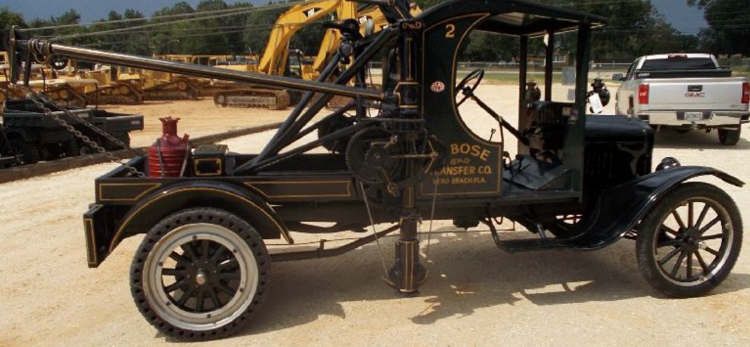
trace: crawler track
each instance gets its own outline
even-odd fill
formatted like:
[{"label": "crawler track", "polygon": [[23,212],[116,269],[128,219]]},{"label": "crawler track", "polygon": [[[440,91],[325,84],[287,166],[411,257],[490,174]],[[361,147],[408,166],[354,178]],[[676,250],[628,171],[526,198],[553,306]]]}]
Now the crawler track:
[{"label": "crawler track", "polygon": [[[108,160],[104,154],[93,154],[91,155],[79,156],[67,158],[46,162],[9,168],[5,169],[0,169],[0,183],[30,178],[43,175],[107,162]],[[190,140],[190,145],[195,146],[206,144],[210,144],[233,138],[257,133],[278,128],[282,123],[275,123],[266,125],[225,132],[196,138]],[[132,157],[132,152],[127,150],[119,150],[112,153],[118,157],[124,159]],[[147,148],[139,148],[144,150]]]}]

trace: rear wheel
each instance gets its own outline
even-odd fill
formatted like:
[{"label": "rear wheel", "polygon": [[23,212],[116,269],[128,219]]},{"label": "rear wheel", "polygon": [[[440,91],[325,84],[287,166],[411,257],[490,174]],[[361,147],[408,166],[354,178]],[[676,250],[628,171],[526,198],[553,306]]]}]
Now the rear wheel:
[{"label": "rear wheel", "polygon": [[270,261],[265,245],[256,230],[245,221],[226,211],[210,208],[196,208],[182,211],[166,217],[150,230],[141,244],[131,265],[131,291],[136,304],[146,319],[163,333],[183,340],[204,340],[228,336],[235,332],[247,323],[251,315],[266,296]]},{"label": "rear wheel", "polygon": [[637,233],[636,248],[639,268],[646,280],[657,289],[668,296],[681,298],[698,296],[708,292],[717,286],[728,276],[738,257],[742,241],[742,227],[740,214],[734,201],[723,191],[715,186],[704,183],[685,183],[676,188],[660,202],[642,221]]},{"label": "rear wheel", "polygon": [[739,141],[741,133],[741,129],[718,129],[719,140],[721,144],[726,145],[736,145]]}]

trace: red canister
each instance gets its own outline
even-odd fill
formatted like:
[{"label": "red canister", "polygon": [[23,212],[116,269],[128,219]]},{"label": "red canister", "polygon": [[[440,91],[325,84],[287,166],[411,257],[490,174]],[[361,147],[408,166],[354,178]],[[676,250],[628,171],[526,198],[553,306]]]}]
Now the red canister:
[{"label": "red canister", "polygon": [[179,118],[174,119],[170,117],[165,118],[161,118],[163,133],[149,149],[148,160],[148,173],[149,177],[157,178],[164,177],[180,177],[189,152],[188,135],[186,134],[181,138],[177,136],[177,125]]}]

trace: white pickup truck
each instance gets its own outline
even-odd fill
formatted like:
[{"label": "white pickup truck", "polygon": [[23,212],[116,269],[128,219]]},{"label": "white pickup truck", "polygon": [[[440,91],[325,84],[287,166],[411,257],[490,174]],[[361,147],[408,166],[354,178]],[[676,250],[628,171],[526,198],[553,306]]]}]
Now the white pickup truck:
[{"label": "white pickup truck", "polygon": [[736,145],[740,138],[741,125],[750,122],[750,113],[747,106],[750,101],[750,85],[746,77],[731,77],[731,70],[720,67],[715,57],[709,54],[663,54],[640,57],[630,67],[626,75],[618,74],[613,75],[614,80],[623,82],[616,93],[616,114],[638,117],[656,128],[670,127],[680,132],[687,132],[692,129],[718,130],[720,143],[727,145]]}]

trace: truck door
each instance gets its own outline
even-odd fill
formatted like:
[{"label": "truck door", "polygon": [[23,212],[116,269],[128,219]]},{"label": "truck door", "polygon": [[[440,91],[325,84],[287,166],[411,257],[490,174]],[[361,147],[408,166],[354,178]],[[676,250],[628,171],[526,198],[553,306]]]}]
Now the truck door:
[{"label": "truck door", "polygon": [[[468,42],[467,37],[475,27],[488,17],[484,14],[473,14],[451,18],[428,27],[423,31],[422,54],[422,109],[428,131],[437,136],[448,157],[442,168],[428,177],[422,182],[420,192],[421,196],[431,196],[435,193],[442,197],[462,197],[499,195],[501,190],[503,143],[487,141],[471,131],[460,114],[456,100],[456,85],[467,71],[457,65],[459,53]],[[499,127],[497,123],[487,115],[487,129]]]}]

